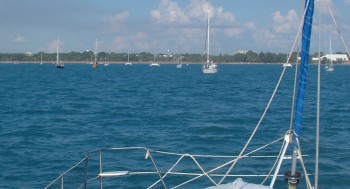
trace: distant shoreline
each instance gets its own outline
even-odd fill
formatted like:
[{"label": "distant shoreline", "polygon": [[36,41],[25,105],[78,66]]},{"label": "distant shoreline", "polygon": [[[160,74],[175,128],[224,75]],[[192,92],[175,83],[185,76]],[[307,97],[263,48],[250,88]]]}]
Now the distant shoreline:
[{"label": "distant shoreline", "polygon": [[[34,61],[18,61],[14,62],[0,62],[2,64],[39,64],[42,62]],[[216,63],[219,64],[284,64],[282,63],[265,63],[247,62],[231,62],[229,63]],[[64,64],[90,64],[90,62],[82,61],[63,61]],[[113,64],[124,64],[128,62],[121,61],[123,62],[118,62],[112,61],[114,62],[98,62],[101,64],[106,64],[104,63]],[[203,64],[203,62],[181,62],[181,64]],[[147,62],[131,62],[129,63],[136,64],[150,64],[153,62],[151,61]],[[157,62],[160,64],[165,64],[163,65],[170,64],[178,64],[178,62]],[[55,64],[55,62],[50,61],[44,61],[41,63],[46,64]]]},{"label": "distant shoreline", "polygon": [[[270,65],[272,64],[281,65],[285,63],[267,63],[247,62],[231,62],[229,63],[217,63],[218,65],[222,64],[227,65],[225,64],[232,65]],[[21,61],[11,62],[5,61],[7,62],[1,61],[0,60],[0,64],[42,64],[40,63],[42,62],[34,61]],[[62,63],[67,64],[90,64],[90,62],[82,61],[65,61]],[[100,64],[106,64],[104,63],[113,64],[124,64],[128,62],[100,62]],[[203,64],[203,62],[183,62],[180,64]],[[157,63],[165,65],[168,64],[178,64],[178,62],[159,62]],[[151,61],[149,62],[131,62],[129,63],[136,64],[148,64],[152,63]],[[42,61],[44,62],[41,63],[45,64],[55,64],[55,62]],[[338,65],[350,65],[350,62],[346,62],[341,64],[335,64]],[[312,65],[316,65],[318,63],[311,63]]]}]

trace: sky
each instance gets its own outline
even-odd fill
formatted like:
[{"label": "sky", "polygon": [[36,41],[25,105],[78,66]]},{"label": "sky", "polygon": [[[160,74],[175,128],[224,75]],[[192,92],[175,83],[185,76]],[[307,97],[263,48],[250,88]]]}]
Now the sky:
[{"label": "sky", "polygon": [[[98,51],[121,53],[125,52],[136,53],[140,52],[163,53],[203,53],[205,46],[208,9],[210,17],[210,54],[230,54],[242,50],[252,50],[256,52],[264,52],[287,53],[291,50],[299,25],[299,21],[302,14],[302,0],[184,0],[0,0],[0,53],[30,52],[35,53],[42,51],[47,52],[55,52],[58,35],[60,39],[60,52],[82,52],[88,50],[94,51],[96,38],[98,42]],[[318,41],[318,33],[320,36],[321,42],[311,46],[316,52],[320,43],[321,51],[328,51],[330,38],[332,39],[332,50],[346,52],[330,16],[325,0],[316,0],[316,8],[313,35],[313,41]],[[350,47],[350,0],[327,0],[346,44]]]}]

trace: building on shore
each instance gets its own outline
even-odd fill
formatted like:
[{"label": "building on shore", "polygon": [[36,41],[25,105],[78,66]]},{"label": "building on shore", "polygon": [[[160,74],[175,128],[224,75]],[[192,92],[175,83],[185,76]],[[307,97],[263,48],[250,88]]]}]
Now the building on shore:
[{"label": "building on shore", "polygon": [[[349,58],[347,54],[325,54],[325,55],[321,57],[320,56],[321,60],[325,59],[330,60],[337,62],[349,62]],[[313,57],[312,60],[314,62],[318,61],[318,57]]]}]

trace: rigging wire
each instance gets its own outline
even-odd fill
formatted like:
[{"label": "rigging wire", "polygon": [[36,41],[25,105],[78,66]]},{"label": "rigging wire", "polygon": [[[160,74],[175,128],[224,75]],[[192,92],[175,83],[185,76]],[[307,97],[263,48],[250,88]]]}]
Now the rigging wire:
[{"label": "rigging wire", "polygon": [[[227,176],[232,170],[235,166],[245,151],[248,147],[255,135],[260,126],[268,111],[276,94],[279,87],[285,74],[286,68],[288,67],[284,67],[284,68],[279,79],[270,99],[259,121],[252,133],[250,137],[243,148],[238,156],[239,156],[236,161],[234,161],[226,173],[224,177],[220,180],[218,184],[220,184],[224,181]],[[303,22],[300,22],[298,33],[294,41],[293,45],[291,49],[291,52],[295,49],[296,44],[301,33],[303,26]],[[304,18],[306,13],[306,8],[304,12],[302,18]],[[290,54],[288,59],[290,58],[291,54],[290,52]]]},{"label": "rigging wire", "polygon": [[319,36],[318,57],[318,72],[317,81],[318,79],[317,86],[317,104],[316,126],[316,143],[315,150],[316,148],[315,155],[315,176],[314,185],[316,189],[318,188],[319,170],[319,150],[320,136],[319,132],[320,124],[320,85],[321,81],[320,78],[321,60],[321,49],[320,45],[321,37],[321,11],[319,11],[319,34],[318,38]]},{"label": "rigging wire", "polygon": [[331,9],[330,4],[329,6],[328,0],[325,0],[326,4],[332,19],[335,27],[339,36],[340,36],[342,42],[346,50],[349,57],[350,57],[349,49],[348,48],[346,44],[342,34],[341,33],[338,25],[336,21],[332,10]]}]

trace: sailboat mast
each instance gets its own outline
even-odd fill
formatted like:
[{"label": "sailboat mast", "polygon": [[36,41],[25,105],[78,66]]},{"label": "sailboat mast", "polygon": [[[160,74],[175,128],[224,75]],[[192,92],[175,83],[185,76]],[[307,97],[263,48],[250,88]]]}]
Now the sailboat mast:
[{"label": "sailboat mast", "polygon": [[97,40],[96,38],[95,49],[95,64],[97,61]]},{"label": "sailboat mast", "polygon": [[330,50],[330,66],[333,66],[333,61],[332,63],[333,60],[333,58],[332,45],[331,41],[332,43],[331,38],[331,37],[329,37],[329,41],[330,47],[329,46]]},{"label": "sailboat mast", "polygon": [[299,183],[301,174],[297,170],[296,164],[299,152],[297,145],[298,145],[298,137],[301,135],[303,117],[304,103],[304,99],[307,81],[308,77],[309,57],[310,41],[312,29],[313,16],[314,8],[314,0],[305,0],[304,11],[305,11],[303,17],[304,19],[302,33],[302,49],[300,70],[299,77],[299,85],[297,97],[296,109],[294,127],[295,141],[294,142],[296,145],[293,150],[291,171],[286,172],[285,175],[288,180],[288,189],[296,189]]},{"label": "sailboat mast", "polygon": [[56,52],[57,50],[56,55],[57,53],[56,58],[56,63],[58,66],[59,62],[59,35],[58,37],[57,43],[57,47]]},{"label": "sailboat mast", "polygon": [[[319,155],[320,135],[320,100],[321,78],[321,74],[320,76],[321,70],[321,47],[320,43],[321,39],[321,32],[319,32],[318,41],[319,41],[318,48],[318,65],[317,84],[317,102],[316,126],[316,137],[315,156],[315,171],[314,188],[320,188],[318,187],[319,173]],[[318,11],[319,14],[318,19],[318,26],[320,29],[319,31],[321,31],[321,13],[320,8]]]},{"label": "sailboat mast", "polygon": [[207,24],[207,64],[209,64],[209,60],[210,48],[209,49],[210,43],[210,12],[208,8]]},{"label": "sailboat mast", "polygon": [[181,59],[180,50],[180,45],[178,45],[178,63],[180,64]]}]

